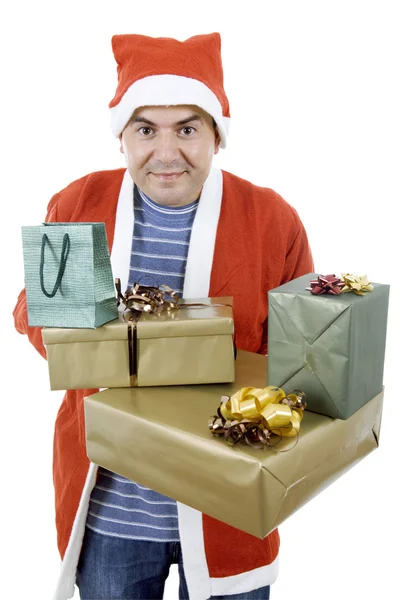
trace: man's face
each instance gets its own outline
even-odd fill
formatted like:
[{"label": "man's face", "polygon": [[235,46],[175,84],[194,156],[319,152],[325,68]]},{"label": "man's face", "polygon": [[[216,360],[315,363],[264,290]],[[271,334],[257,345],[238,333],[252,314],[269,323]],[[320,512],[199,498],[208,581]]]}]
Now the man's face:
[{"label": "man's face", "polygon": [[210,171],[214,154],[218,153],[219,137],[214,128],[211,116],[198,107],[180,105],[165,107],[142,107],[136,110],[121,135],[121,151],[125,156],[129,173],[140,189],[154,201],[162,205],[173,206],[183,206],[196,200],[199,196],[203,185]]}]

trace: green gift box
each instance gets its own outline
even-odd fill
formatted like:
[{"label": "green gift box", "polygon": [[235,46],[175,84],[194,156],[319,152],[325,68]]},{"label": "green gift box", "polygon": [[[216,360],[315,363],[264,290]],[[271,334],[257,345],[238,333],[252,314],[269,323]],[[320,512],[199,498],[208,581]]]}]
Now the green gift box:
[{"label": "green gift box", "polygon": [[306,392],[308,410],[336,418],[347,419],[382,390],[389,294],[389,285],[373,283],[374,289],[361,295],[350,292],[333,295],[324,294],[314,295],[308,289],[311,281],[319,276],[314,273],[310,273],[269,291],[268,345],[268,380],[285,389],[299,388]]}]

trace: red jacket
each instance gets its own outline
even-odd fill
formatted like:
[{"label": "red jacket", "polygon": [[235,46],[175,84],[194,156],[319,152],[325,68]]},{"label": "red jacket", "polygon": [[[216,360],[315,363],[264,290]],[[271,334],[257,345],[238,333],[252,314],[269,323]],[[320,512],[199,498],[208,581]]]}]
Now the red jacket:
[{"label": "red jacket", "polygon": [[[203,291],[203,296],[234,296],[236,341],[239,349],[267,354],[267,339],[268,291],[292,279],[313,271],[313,263],[305,231],[295,210],[272,190],[256,186],[227,172],[213,169],[203,190],[189,248],[187,280],[201,282],[187,285],[191,297],[199,296],[198,291]],[[193,562],[197,574],[190,578],[191,560],[189,545],[185,555],[184,535],[181,531],[183,556],[190,597],[203,597],[193,589],[203,586],[204,594],[231,593],[235,590],[245,591],[273,583],[277,574],[276,562],[279,546],[279,537],[277,529],[261,540],[203,514],[198,522],[205,562],[201,567]],[[98,390],[79,390],[66,393],[58,414],[55,426],[53,470],[56,502],[56,518],[59,550],[63,558],[70,543],[71,533],[87,475],[89,464],[85,449],[83,397]],[[124,194],[126,208],[134,201],[128,199],[134,184],[125,169],[93,173],[74,182],[50,200],[46,221],[105,221],[110,252],[114,243],[114,234],[125,226],[124,216],[120,211]],[[28,327],[25,290],[20,293],[14,312],[16,329],[27,336],[37,350],[46,358],[40,328]],[[57,598],[67,598],[73,580],[70,573],[68,586],[62,584]],[[68,567],[74,572],[77,559],[75,555]],[[197,580],[200,572],[204,575],[201,585]],[[195,531],[192,523],[192,544]],[[117,207],[120,212],[116,226]]]}]

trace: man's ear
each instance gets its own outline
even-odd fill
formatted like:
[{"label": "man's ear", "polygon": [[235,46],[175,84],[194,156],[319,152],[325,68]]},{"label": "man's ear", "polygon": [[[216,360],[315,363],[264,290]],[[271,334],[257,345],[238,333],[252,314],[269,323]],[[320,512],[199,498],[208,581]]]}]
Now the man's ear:
[{"label": "man's ear", "polygon": [[122,139],[122,132],[119,136],[120,146],[120,151],[123,155],[124,153],[124,151]]},{"label": "man's ear", "polygon": [[221,138],[219,134],[218,130],[215,130],[215,144],[214,155],[218,154],[219,150],[219,146],[221,141]]}]

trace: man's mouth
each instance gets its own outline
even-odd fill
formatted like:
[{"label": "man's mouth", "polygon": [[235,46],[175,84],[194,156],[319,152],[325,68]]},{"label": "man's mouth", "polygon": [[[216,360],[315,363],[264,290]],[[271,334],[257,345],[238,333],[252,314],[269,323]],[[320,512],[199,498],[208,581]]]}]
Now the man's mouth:
[{"label": "man's mouth", "polygon": [[172,181],[178,179],[182,174],[183,176],[184,170],[183,172],[157,173],[152,172],[152,175],[161,180],[170,181]]}]

